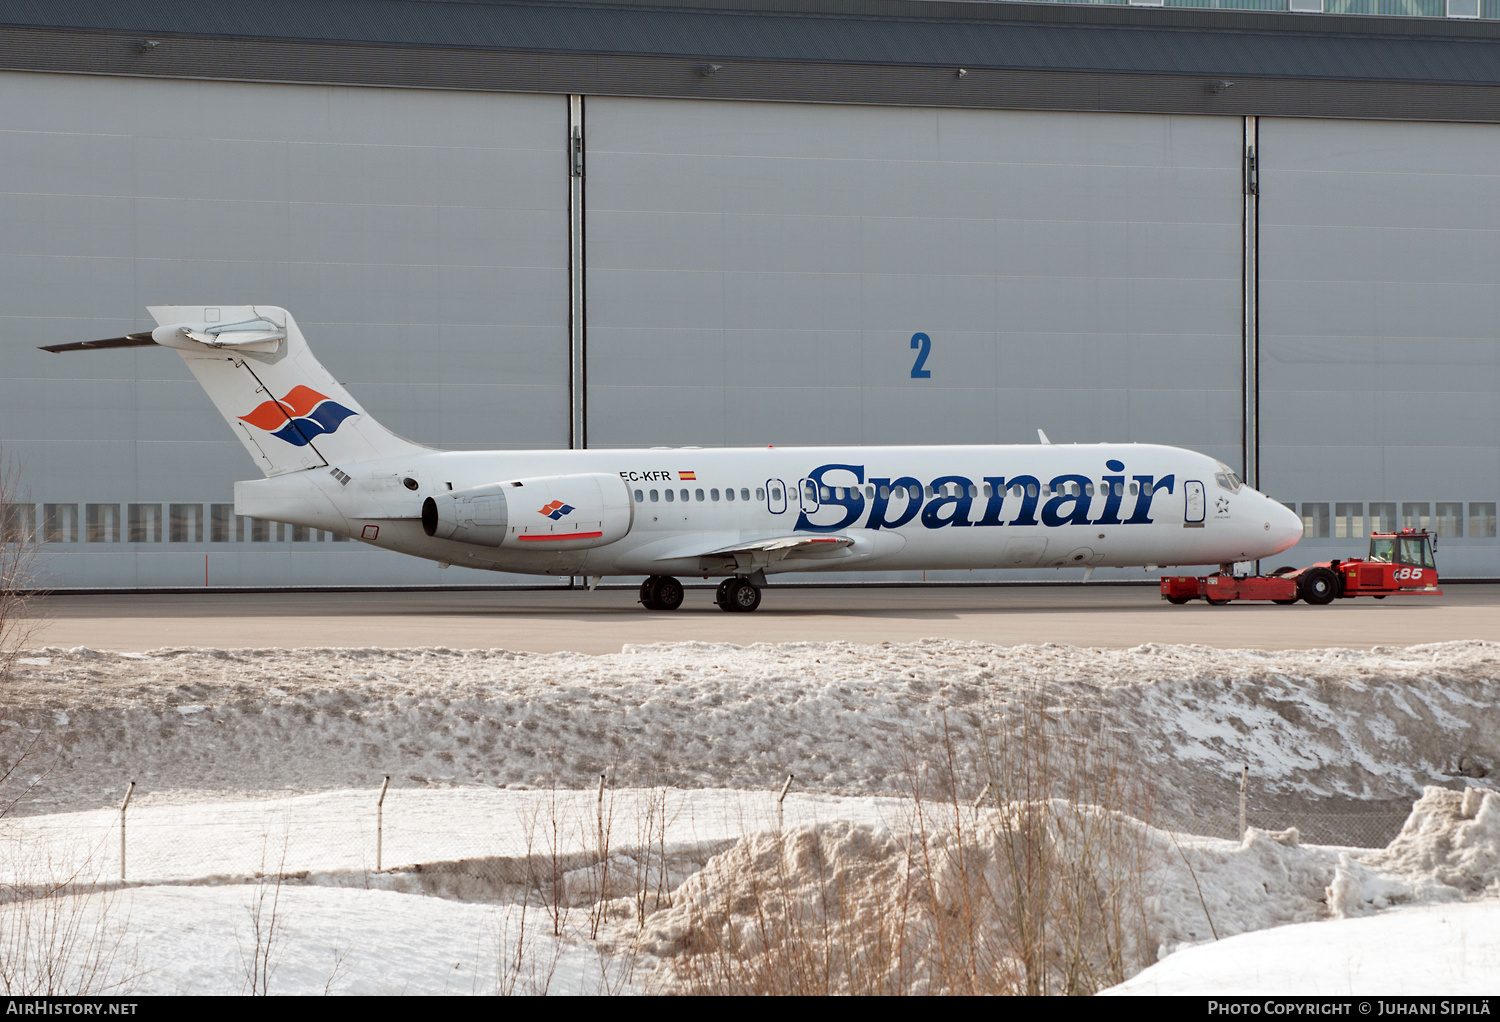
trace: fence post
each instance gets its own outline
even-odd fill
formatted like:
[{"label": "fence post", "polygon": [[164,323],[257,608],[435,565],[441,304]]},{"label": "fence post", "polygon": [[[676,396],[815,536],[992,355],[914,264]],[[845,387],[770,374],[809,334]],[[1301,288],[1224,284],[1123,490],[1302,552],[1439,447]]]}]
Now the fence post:
[{"label": "fence post", "polygon": [[1243,842],[1247,829],[1247,793],[1248,765],[1244,765],[1242,773],[1239,790],[1239,837]]},{"label": "fence post", "polygon": [[377,804],[377,840],[376,873],[382,872],[383,839],[383,802],[389,785],[390,775],[384,775],[384,781]]},{"label": "fence post", "polygon": [[783,811],[783,803],[792,782],[794,778],[794,774],[789,773],[777,800],[778,811],[777,824],[778,833],[782,829]]},{"label": "fence post", "polygon": [[123,801],[120,812],[121,817],[120,824],[120,879],[123,884],[126,878],[126,812],[137,782],[131,780],[129,784],[126,795]]},{"label": "fence post", "polygon": [[600,773],[596,805],[597,843],[598,852],[601,862],[605,856],[605,846],[603,808],[603,800],[606,781],[606,774]]}]

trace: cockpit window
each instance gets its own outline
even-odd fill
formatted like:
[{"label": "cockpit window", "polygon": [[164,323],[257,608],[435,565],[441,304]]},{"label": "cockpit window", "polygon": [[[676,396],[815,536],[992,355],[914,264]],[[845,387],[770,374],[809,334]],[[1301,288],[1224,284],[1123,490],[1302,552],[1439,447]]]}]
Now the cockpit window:
[{"label": "cockpit window", "polygon": [[1216,473],[1214,477],[1216,482],[1221,488],[1236,494],[1241,488],[1243,484],[1235,472],[1223,463],[1219,463],[1220,472]]}]

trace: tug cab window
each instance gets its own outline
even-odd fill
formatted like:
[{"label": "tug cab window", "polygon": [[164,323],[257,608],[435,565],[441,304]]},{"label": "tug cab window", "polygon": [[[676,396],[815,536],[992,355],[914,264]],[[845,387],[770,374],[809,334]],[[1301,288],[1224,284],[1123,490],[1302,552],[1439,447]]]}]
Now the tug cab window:
[{"label": "tug cab window", "polygon": [[1431,568],[1435,567],[1429,543],[1425,537],[1417,538],[1399,538],[1398,543],[1398,563],[1411,566],[1426,568]]}]

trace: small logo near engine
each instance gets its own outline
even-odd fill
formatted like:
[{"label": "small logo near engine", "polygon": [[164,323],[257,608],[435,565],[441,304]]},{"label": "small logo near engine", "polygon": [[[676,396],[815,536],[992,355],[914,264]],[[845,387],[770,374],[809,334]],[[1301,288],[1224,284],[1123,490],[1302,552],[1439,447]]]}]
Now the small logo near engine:
[{"label": "small logo near engine", "polygon": [[555,521],[558,520],[574,511],[574,507],[558,500],[554,500],[539,510],[539,513]]}]

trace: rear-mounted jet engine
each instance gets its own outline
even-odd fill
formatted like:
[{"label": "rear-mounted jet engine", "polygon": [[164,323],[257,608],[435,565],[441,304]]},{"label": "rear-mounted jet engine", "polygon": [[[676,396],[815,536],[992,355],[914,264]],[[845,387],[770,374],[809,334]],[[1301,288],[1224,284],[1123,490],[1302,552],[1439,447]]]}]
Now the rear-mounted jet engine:
[{"label": "rear-mounted jet engine", "polygon": [[512,549],[561,550],[597,547],[618,541],[631,530],[633,509],[627,485],[618,476],[600,472],[510,480],[436,495],[423,501],[422,525],[427,536],[486,546]]}]

